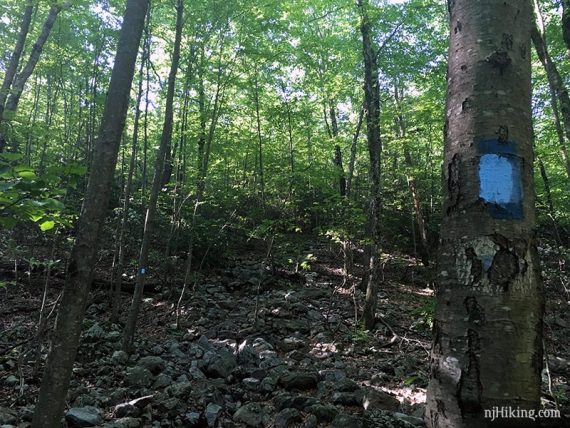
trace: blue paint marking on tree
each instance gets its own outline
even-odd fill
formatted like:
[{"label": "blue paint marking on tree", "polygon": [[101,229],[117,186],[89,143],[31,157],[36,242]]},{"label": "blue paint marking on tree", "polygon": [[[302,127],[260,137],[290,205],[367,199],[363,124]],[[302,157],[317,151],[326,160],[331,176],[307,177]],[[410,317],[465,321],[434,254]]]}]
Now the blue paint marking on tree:
[{"label": "blue paint marking on tree", "polygon": [[498,219],[522,219],[523,215],[522,169],[522,160],[516,153],[516,144],[510,141],[503,142],[495,140],[484,140],[479,143],[479,152],[481,156],[479,162],[479,196],[485,202],[492,217]]}]

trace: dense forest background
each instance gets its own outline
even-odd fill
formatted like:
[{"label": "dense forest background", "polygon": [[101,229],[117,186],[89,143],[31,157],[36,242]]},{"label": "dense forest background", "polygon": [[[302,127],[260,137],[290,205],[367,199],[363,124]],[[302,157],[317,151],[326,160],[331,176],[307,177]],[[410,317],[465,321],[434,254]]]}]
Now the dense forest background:
[{"label": "dense forest background", "polygon": [[[135,77],[95,273],[95,284],[104,297],[94,299],[95,304],[109,303],[100,318],[109,323],[124,323],[135,277],[142,272],[157,303],[160,299],[178,330],[188,309],[185,304],[222,269],[234,269],[247,254],[262,264],[261,271],[254,262],[235,276],[251,286],[248,295],[257,321],[259,300],[269,276],[295,281],[313,271],[333,277],[334,291],[349,305],[349,338],[361,344],[373,339],[360,322],[366,255],[371,240],[368,213],[370,197],[370,154],[366,139],[363,89],[365,72],[360,24],[362,10],[351,0],[232,1],[194,0],[181,9],[178,1],[155,1],[151,4],[135,69]],[[6,82],[27,9],[31,10],[29,27],[14,80],[0,99],[0,284],[0,294],[7,297],[3,318],[12,315],[18,295],[34,302],[27,328],[4,319],[0,328],[0,357],[16,363],[29,379],[37,376],[73,243],[111,75],[125,5],[122,0],[57,2],[3,0],[0,4],[0,79]],[[422,340],[427,340],[434,305],[431,299],[442,209],[442,171],[448,30],[446,1],[441,0],[375,1],[367,7],[380,86],[381,192],[380,224],[383,272],[381,285],[397,280],[427,290],[421,301],[403,302],[424,327]],[[542,0],[534,40],[540,55],[533,51],[533,115],[538,226],[546,285],[556,289],[558,311],[569,301],[567,266],[570,219],[570,167],[566,149],[570,139],[569,58],[562,31],[562,3],[554,0]],[[163,168],[147,261],[141,267],[139,254],[157,165]],[[171,75],[178,21],[181,39],[178,66]],[[408,371],[396,375],[409,386],[426,376]],[[569,346],[553,343],[549,349],[556,355],[567,355]],[[17,400],[19,381],[7,393],[21,406],[30,402]],[[397,337],[389,320],[384,324],[388,337]],[[567,407],[566,389],[554,396]],[[161,139],[164,143],[164,163],[157,161]],[[164,124],[170,107],[173,117],[170,131]],[[168,83],[173,84],[172,106],[168,106]],[[561,328],[570,322],[553,314]],[[127,292],[118,299],[118,286]],[[52,25],[42,43],[50,17]]]}]

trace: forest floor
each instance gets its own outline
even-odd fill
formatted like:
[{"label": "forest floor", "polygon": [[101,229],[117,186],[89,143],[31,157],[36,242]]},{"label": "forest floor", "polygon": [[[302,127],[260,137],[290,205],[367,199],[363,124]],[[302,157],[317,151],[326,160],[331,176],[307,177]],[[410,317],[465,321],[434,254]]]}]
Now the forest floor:
[{"label": "forest floor", "polygon": [[[66,420],[68,426],[143,427],[335,427],[342,428],[375,427],[385,428],[423,426],[434,299],[430,281],[433,275],[410,257],[399,254],[385,254],[378,306],[378,321],[375,331],[364,331],[356,318],[365,296],[358,288],[358,263],[353,277],[343,275],[341,250],[329,241],[306,237],[273,242],[273,262],[268,261],[265,250],[246,252],[237,257],[220,258],[219,265],[202,273],[184,302],[180,329],[175,329],[175,297],[169,298],[169,289],[150,287],[139,320],[135,353],[129,356],[120,351],[121,334],[131,295],[123,293],[121,323],[110,324],[108,291],[96,284],[106,283],[106,272],[99,272],[87,310],[84,331],[67,401]],[[35,272],[20,283],[0,289],[0,426],[29,427],[47,349],[34,340],[44,281],[42,272]],[[558,407],[564,417],[543,426],[567,427],[570,404],[570,358],[568,268],[558,262],[554,250],[543,249],[543,267],[547,294],[545,340],[549,370],[544,372],[543,403],[546,408]],[[62,288],[62,278],[52,277],[46,302],[53,305]]]}]

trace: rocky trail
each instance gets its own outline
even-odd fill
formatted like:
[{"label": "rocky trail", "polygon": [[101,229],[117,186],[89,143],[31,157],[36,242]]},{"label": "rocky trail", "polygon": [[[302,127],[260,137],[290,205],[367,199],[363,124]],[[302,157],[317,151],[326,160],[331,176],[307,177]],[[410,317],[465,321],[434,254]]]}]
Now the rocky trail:
[{"label": "rocky trail", "polygon": [[[180,330],[175,328],[175,298],[168,299],[169,289],[147,295],[139,322],[135,352],[130,356],[120,350],[122,326],[108,322],[109,306],[106,290],[95,288],[84,325],[84,331],[67,401],[65,421],[69,427],[103,426],[120,428],[151,427],[320,427],[353,428],[364,427],[407,428],[424,425],[423,418],[433,304],[428,274],[410,258],[391,256],[386,258],[379,302],[377,329],[373,332],[362,331],[355,317],[355,307],[363,302],[363,293],[357,289],[357,277],[343,278],[338,249],[321,241],[306,246],[304,270],[276,263],[273,270],[262,255],[253,253],[224,261],[219,267],[204,274],[188,294],[183,307]],[[40,307],[41,287],[23,284],[0,289],[0,427],[29,427],[46,350],[30,340],[36,330],[37,312],[24,309]],[[568,413],[567,386],[569,346],[560,326],[570,321],[557,292],[548,305],[548,348],[556,350],[556,357],[550,357],[550,391],[544,391],[548,407],[556,401]],[[53,304],[62,286],[55,282],[49,292],[48,302]],[[130,296],[125,292],[122,315],[126,317]]]}]

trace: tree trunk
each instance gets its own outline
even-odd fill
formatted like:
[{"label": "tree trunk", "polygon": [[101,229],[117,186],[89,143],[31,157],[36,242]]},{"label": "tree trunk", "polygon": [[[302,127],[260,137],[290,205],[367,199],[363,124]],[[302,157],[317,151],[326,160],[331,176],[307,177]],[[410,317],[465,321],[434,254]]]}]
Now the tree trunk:
[{"label": "tree trunk", "polygon": [[106,214],[119,147],[120,138],[124,127],[137,54],[149,0],[128,0],[125,12],[102,121],[88,185],[78,224],[76,240],[72,253],[62,299],[43,376],[32,424],[35,428],[52,428],[59,427],[71,374],[77,351],[86,302],[97,257],[100,233]]},{"label": "tree trunk", "polygon": [[258,73],[257,68],[255,68],[254,85],[254,98],[256,117],[256,128],[258,139],[258,152],[259,168],[258,173],[260,184],[260,192],[262,208],[265,213],[265,181],[264,177],[263,156],[263,143],[261,127],[260,108],[259,94]]},{"label": "tree trunk", "polygon": [[[418,193],[415,179],[413,175],[414,162],[406,142],[404,140],[404,159],[408,172],[406,175],[407,183],[411,193],[413,209],[420,237],[420,256],[424,266],[429,266],[430,257],[426,226],[421,205],[421,200]],[[399,133],[399,137],[406,138],[406,124],[404,118],[401,99],[403,96],[403,89],[395,85],[395,101],[398,113],[395,120]]]},{"label": "tree trunk", "polygon": [[144,291],[144,284],[148,266],[148,258],[151,237],[154,227],[154,220],[158,198],[164,177],[164,166],[168,147],[172,136],[173,120],[173,105],[176,76],[179,64],[183,22],[183,0],[177,0],[176,7],[176,33],[167,87],[165,115],[160,143],[156,156],[154,176],[145,219],[143,237],[140,250],[135,289],[128,317],[123,334],[123,351],[130,353],[135,334],[136,325]]},{"label": "tree trunk", "polygon": [[[556,126],[556,119],[558,118],[557,130],[559,133],[560,121],[558,110],[558,100],[560,103],[560,108],[566,139],[570,142],[570,96],[556,65],[553,61],[549,53],[541,12],[537,1],[535,0],[535,9],[536,19],[532,27],[531,38],[538,56],[546,72],[549,84],[550,91],[555,94],[551,102]],[[563,162],[568,177],[570,180],[570,161],[568,153],[566,141],[559,139],[559,143]]]},{"label": "tree trunk", "polygon": [[358,120],[351,144],[351,151],[349,163],[348,173],[346,187],[346,194],[349,199],[352,194],[352,185],[356,160],[357,144],[363,120],[364,112],[365,108],[361,108],[359,114]]},{"label": "tree trunk", "polygon": [[15,114],[17,109],[22,92],[27,81],[31,75],[40,58],[44,46],[49,36],[58,15],[65,5],[58,3],[54,3],[51,7],[42,27],[40,34],[34,43],[29,57],[27,62],[20,73],[14,78],[8,99],[5,105],[4,117],[8,116],[8,118]]},{"label": "tree trunk", "polygon": [[[0,91],[0,124],[2,120],[5,104],[18,68],[25,43],[29,30],[32,18],[34,7],[33,1],[28,0],[25,7],[16,43],[7,68],[4,77]],[[2,152],[2,148],[0,148],[0,152]]]},{"label": "tree trunk", "polygon": [[562,27],[563,39],[567,49],[567,54],[570,59],[570,0],[562,0],[563,13],[562,16]]},{"label": "tree trunk", "polygon": [[363,320],[365,329],[373,329],[375,322],[379,276],[380,254],[380,218],[381,202],[380,161],[381,152],[380,119],[380,98],[378,74],[377,56],[373,47],[370,21],[368,17],[368,0],[358,0],[358,6],[360,13],[360,30],[362,35],[365,76],[364,81],[365,111],[367,123],[367,137],[370,162],[369,176],[370,182],[370,189],[367,231],[370,243],[368,262],[366,268],[368,272],[366,288],[366,296],[363,311]]},{"label": "tree trunk", "polygon": [[449,53],[444,169],[445,197],[439,263],[439,278],[426,412],[426,421],[429,428],[449,428],[498,426],[519,428],[537,425],[530,419],[501,419],[492,424],[489,412],[496,408],[539,409],[542,361],[543,292],[536,248],[531,115],[531,93],[530,40],[532,13],[530,2],[515,0],[449,0],[451,35]]},{"label": "tree trunk", "polygon": [[[121,304],[121,299],[122,277],[124,268],[125,250],[125,240],[130,207],[130,199],[132,188],[132,184],[136,162],[137,155],[138,139],[141,111],[141,105],[143,92],[144,70],[149,52],[146,50],[147,44],[146,39],[143,45],[143,50],[138,77],[138,83],[137,98],[135,104],[135,115],[133,127],[132,146],[126,182],[124,186],[124,192],[123,209],[116,252],[117,256],[117,262],[113,270],[113,286],[111,305],[111,321],[116,322],[119,317],[119,312]],[[146,26],[150,25],[147,16]]]}]

